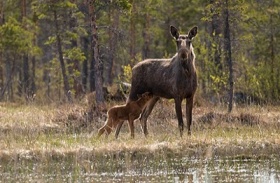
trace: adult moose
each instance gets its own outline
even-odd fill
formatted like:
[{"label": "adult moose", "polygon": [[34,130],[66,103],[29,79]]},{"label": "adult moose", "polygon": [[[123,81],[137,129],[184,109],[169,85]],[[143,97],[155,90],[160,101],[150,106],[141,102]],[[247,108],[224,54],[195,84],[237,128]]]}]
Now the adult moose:
[{"label": "adult moose", "polygon": [[[145,136],[148,136],[147,123],[147,119],[156,103],[160,97],[175,100],[175,107],[180,134],[182,138],[184,126],[182,115],[182,107],[181,107],[183,99],[186,99],[186,114],[188,135],[191,135],[192,112],[194,95],[197,88],[197,77],[195,65],[195,56],[192,44],[193,39],[197,33],[197,27],[193,27],[187,34],[179,34],[179,31],[174,26],[170,26],[171,35],[175,38],[177,46],[177,52],[171,59],[148,59],[141,62],[134,66],[132,72],[132,77],[131,90],[129,96],[128,101],[134,101],[138,99],[137,95],[142,94],[145,92],[151,92],[154,96],[147,104],[142,113],[140,119]],[[121,129],[121,126],[117,127]]]}]

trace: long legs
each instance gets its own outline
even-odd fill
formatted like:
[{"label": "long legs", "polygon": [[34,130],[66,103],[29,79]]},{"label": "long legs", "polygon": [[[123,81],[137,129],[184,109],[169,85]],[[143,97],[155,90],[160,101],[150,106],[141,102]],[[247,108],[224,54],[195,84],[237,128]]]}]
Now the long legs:
[{"label": "long legs", "polygon": [[147,121],[148,117],[152,111],[155,105],[160,98],[158,97],[153,97],[147,104],[143,111],[142,112],[140,119],[142,129],[146,137],[148,134],[147,125]]},{"label": "long legs", "polygon": [[[131,137],[134,138],[134,121],[137,117],[137,116],[135,117],[134,115],[130,115],[128,120],[129,124],[130,134],[131,132]],[[117,126],[116,128],[115,137],[117,139],[121,128],[124,122],[125,121],[120,121]]]},{"label": "long legs", "polygon": [[[160,97],[153,97],[147,104],[145,108],[143,110],[140,118],[141,124],[142,129],[146,137],[148,135],[147,124],[147,120],[155,105],[158,101]],[[178,121],[178,125],[181,138],[183,135],[184,125],[183,120],[181,103],[182,105],[182,99],[180,98],[176,98],[175,101],[175,108]],[[186,113],[187,129],[188,135],[191,135],[192,116],[193,102],[193,97],[191,97],[186,99]],[[113,126],[113,122],[109,119],[103,127],[99,129],[98,133],[98,137],[102,135],[106,130],[108,136],[112,131]],[[138,117],[130,116],[129,119],[129,126],[132,139],[134,136],[134,120]],[[118,138],[119,133],[122,126],[125,120],[121,120],[116,123],[115,122],[116,127],[115,138]]]},{"label": "long legs", "polygon": [[178,125],[180,133],[181,138],[183,135],[184,124],[183,124],[182,109],[181,105],[182,103],[182,99],[178,98],[175,98],[175,108],[178,121]]},{"label": "long legs", "polygon": [[[148,117],[152,111],[155,105],[159,99],[159,97],[153,97],[148,103],[142,113],[140,118],[142,129],[146,137],[148,134],[147,125],[147,121]],[[175,98],[175,108],[178,121],[178,125],[180,133],[181,138],[183,135],[184,126],[182,114],[182,99],[180,98]],[[191,97],[186,99],[186,116],[188,135],[192,134],[191,133],[192,116],[193,102],[193,96]]]},{"label": "long legs", "polygon": [[193,101],[193,97],[189,97],[191,98],[186,99],[186,115],[187,125],[188,135],[191,135],[191,131],[192,117]]},{"label": "long legs", "polygon": [[107,136],[111,133],[113,129],[112,130],[113,124],[112,118],[111,120],[109,116],[107,120],[108,121],[106,121],[104,126],[102,126],[98,131],[98,136],[97,134],[98,139],[104,132],[106,132],[106,136]]},{"label": "long legs", "polygon": [[117,139],[121,128],[124,122],[125,121],[121,121],[117,126],[115,133],[115,138]]}]

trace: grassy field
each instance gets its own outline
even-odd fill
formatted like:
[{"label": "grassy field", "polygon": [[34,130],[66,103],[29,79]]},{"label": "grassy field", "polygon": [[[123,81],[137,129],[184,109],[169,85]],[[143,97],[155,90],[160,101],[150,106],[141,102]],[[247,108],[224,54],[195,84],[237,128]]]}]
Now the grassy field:
[{"label": "grassy field", "polygon": [[117,141],[112,133],[107,140],[103,135],[100,139],[96,139],[97,130],[103,125],[106,118],[106,114],[100,115],[88,114],[85,105],[48,105],[44,106],[34,105],[23,105],[0,103],[0,159],[2,162],[17,159],[28,159],[40,161],[44,161],[50,159],[70,157],[74,156],[78,159],[85,159],[91,156],[106,156],[109,154],[119,154],[123,152],[134,153],[182,153],[200,158],[226,157],[230,156],[250,158],[248,157],[274,157],[279,158],[280,146],[280,107],[264,106],[256,106],[236,107],[231,115],[226,113],[226,108],[213,106],[205,107],[195,107],[193,113],[194,122],[192,128],[192,136],[186,134],[180,139],[176,116],[172,102],[165,101],[158,103],[151,115],[148,122],[149,128],[149,136],[145,139],[140,127],[139,121],[135,121],[136,133],[135,139],[131,139],[126,123],[123,127]]}]

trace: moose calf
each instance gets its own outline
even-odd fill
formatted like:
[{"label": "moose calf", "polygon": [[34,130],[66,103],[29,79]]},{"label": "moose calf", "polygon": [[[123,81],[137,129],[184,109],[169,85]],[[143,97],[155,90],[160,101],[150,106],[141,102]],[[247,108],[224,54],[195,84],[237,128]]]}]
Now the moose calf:
[{"label": "moose calf", "polygon": [[141,95],[138,95],[138,100],[129,102],[127,104],[118,106],[113,106],[115,107],[110,108],[107,114],[108,117],[106,123],[105,121],[105,125],[98,130],[98,137],[100,137],[106,130],[107,136],[111,133],[113,128],[117,128],[115,136],[117,138],[121,127],[125,119],[129,121],[129,126],[131,134],[131,137],[134,138],[134,120],[138,118],[142,112],[142,111],[145,106],[145,105],[153,96],[150,92],[146,92]]}]

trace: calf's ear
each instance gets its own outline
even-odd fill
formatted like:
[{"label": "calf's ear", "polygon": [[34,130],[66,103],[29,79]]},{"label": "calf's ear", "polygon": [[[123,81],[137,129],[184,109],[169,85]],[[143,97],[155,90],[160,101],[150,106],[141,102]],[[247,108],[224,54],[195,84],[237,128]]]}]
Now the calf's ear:
[{"label": "calf's ear", "polygon": [[141,96],[148,96],[150,92],[146,92]]},{"label": "calf's ear", "polygon": [[192,39],[196,36],[197,32],[197,26],[193,27],[189,32],[188,35],[189,39]]},{"label": "calf's ear", "polygon": [[176,27],[175,27],[171,25],[170,28],[170,32],[172,36],[176,39],[178,39],[179,35],[179,33]]}]

